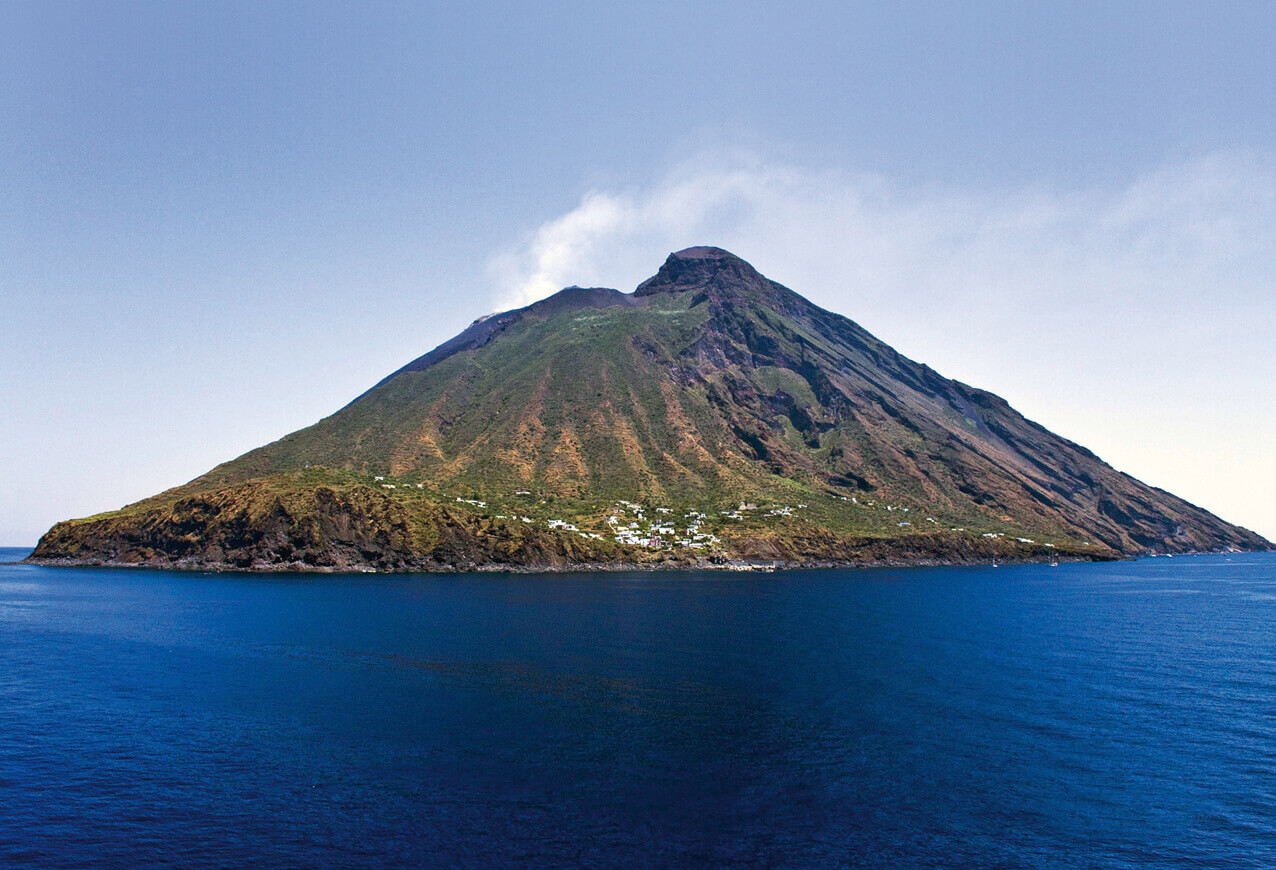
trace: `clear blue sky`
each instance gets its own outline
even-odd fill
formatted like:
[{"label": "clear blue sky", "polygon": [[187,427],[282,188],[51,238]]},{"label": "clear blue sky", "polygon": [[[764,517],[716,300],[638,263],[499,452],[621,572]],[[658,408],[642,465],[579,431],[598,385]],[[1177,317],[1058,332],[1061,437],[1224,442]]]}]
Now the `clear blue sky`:
[{"label": "clear blue sky", "polygon": [[941,372],[1002,393],[1023,411],[1127,471],[1276,537],[1273,393],[1276,259],[1275,6],[1269,3],[370,3],[44,3],[0,4],[0,399],[0,544],[31,544],[54,520],[108,510],[196,476],[218,462],[313,422],[492,308],[529,299],[555,283],[603,283],[629,290],[678,246],[722,243],[783,283],[850,317]]}]

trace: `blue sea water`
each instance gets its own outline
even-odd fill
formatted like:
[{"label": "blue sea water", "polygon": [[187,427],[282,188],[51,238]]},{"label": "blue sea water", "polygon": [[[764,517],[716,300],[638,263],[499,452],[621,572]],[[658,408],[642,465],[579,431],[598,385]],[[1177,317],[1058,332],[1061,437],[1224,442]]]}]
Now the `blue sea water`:
[{"label": "blue sea water", "polygon": [[765,574],[585,574],[554,576],[276,576],[0,566],[0,866],[29,868],[424,867],[623,867],[1266,868],[1276,866],[1276,554],[1178,557],[1117,564],[808,572]]}]

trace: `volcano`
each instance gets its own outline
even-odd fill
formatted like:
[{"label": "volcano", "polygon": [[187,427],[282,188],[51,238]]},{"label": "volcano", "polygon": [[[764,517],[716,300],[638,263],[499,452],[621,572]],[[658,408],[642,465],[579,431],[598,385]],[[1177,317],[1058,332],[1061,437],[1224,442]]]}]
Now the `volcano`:
[{"label": "volcano", "polygon": [[901,355],[850,320],[820,308],[723,249],[697,246],[675,253],[633,292],[574,286],[524,308],[481,318],[460,334],[390,375],[330,417],[223,464],[191,482],[111,513],[59,523],[44,536],[30,559],[39,563],[296,570],[455,570],[639,566],[672,567],[958,563],[994,560],[1110,559],[1153,553],[1271,549],[1266,539],[1113,469],[1088,450],[1026,419],[995,394],[949,379]]}]

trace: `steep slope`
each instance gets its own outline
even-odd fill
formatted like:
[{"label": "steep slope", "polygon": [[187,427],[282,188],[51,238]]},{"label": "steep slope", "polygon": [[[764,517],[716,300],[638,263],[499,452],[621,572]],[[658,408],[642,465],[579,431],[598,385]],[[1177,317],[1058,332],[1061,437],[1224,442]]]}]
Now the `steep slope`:
[{"label": "steep slope", "polygon": [[[464,512],[549,535],[536,553],[555,552],[554,558],[500,557],[504,551],[471,543],[481,565],[664,560],[679,563],[752,557],[791,561],[959,560],[1002,557],[1108,557],[1146,552],[1268,548],[1264,539],[1112,469],[1093,454],[1023,418],[997,396],[948,379],[896,353],[853,322],[819,308],[722,249],[700,247],[677,252],[631,295],[599,288],[571,288],[526,308],[478,320],[459,336],[403,367],[331,417],[220,466],[188,484],[103,518],[54,527],[33,558],[109,561],[134,550],[143,562],[227,561],[225,546],[201,548],[205,534],[196,522],[181,545],[164,543],[175,504],[245,501],[244,488],[272,481],[271,491],[347,487],[413,514],[422,527],[442,529]],[[357,548],[340,542],[340,558],[320,555],[335,532],[305,538],[306,546],[268,547],[233,557],[251,564],[358,564]],[[431,534],[377,551],[375,565],[400,567],[457,565],[466,559],[436,558]],[[325,527],[314,498],[300,497],[298,513]],[[661,532],[657,507],[683,526]],[[483,534],[497,541],[510,536],[509,528],[491,526]],[[141,517],[151,531],[144,544],[135,532]]]}]

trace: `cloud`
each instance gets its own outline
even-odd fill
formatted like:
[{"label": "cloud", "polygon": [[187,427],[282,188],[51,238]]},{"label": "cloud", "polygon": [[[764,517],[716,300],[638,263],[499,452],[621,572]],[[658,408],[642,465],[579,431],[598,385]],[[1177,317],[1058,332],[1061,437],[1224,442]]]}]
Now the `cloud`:
[{"label": "cloud", "polygon": [[[645,188],[590,191],[573,210],[546,222],[490,261],[502,308],[522,306],[571,284],[612,286],[628,291],[653,273],[669,252],[700,243],[722,246],[826,308],[848,315],[907,354],[947,374],[1002,393],[1033,418],[1096,449],[1119,467],[1197,499],[1237,522],[1261,512],[1254,524],[1276,535],[1276,512],[1239,493],[1259,480],[1276,490],[1276,466],[1249,433],[1276,432],[1276,409],[1267,373],[1276,369],[1276,157],[1261,153],[1222,153],[1161,167],[1118,182],[1082,188],[981,189],[907,184],[866,173],[772,162],[738,154],[702,154]],[[1222,472],[1239,476],[1232,488],[1220,483]]]},{"label": "cloud", "polygon": [[633,206],[622,197],[601,193],[590,193],[570,212],[539,227],[526,244],[499,257],[494,266],[507,290],[503,308],[520,307],[553,294],[569,283],[568,276],[591,272],[594,254],[633,231]]},{"label": "cloud", "polygon": [[1276,222],[1276,179],[1271,161],[1254,156],[1220,155],[1155,171],[1116,186],[1084,190],[980,190],[906,187],[876,176],[709,156],[685,164],[646,190],[590,191],[572,211],[548,221],[492,261],[492,270],[502,303],[521,306],[572,284],[598,283],[629,290],[652,272],[666,253],[694,244],[715,244],[732,249],[775,278],[830,300],[852,299],[875,309],[885,300],[923,300],[928,296],[988,303],[1051,297],[1070,302],[1138,300],[1152,291],[1160,298],[1189,299],[1209,277],[1249,269],[1269,248]]}]

